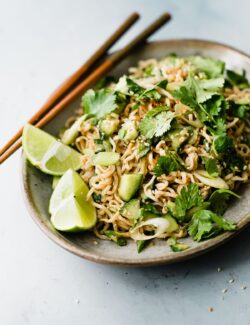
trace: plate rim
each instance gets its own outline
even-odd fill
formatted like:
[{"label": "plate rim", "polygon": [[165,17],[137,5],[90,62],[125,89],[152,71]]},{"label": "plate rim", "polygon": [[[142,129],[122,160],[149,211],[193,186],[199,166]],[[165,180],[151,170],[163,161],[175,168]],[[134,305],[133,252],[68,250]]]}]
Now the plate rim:
[{"label": "plate rim", "polygon": [[[22,192],[25,204],[29,214],[41,230],[54,242],[61,247],[74,254],[80,257],[97,263],[121,266],[141,267],[148,266],[165,265],[183,261],[193,258],[206,253],[211,250],[223,244],[240,233],[250,222],[250,213],[246,214],[237,224],[237,230],[233,232],[227,232],[203,242],[202,241],[202,246],[198,246],[188,249],[188,250],[164,257],[152,257],[147,260],[139,258],[133,259],[104,257],[90,252],[81,247],[80,247],[61,235],[59,237],[50,230],[40,217],[40,215],[34,202],[29,184],[28,160],[26,158],[24,153],[22,151],[21,160],[21,174]],[[179,38],[181,39],[158,40],[159,41],[146,42],[146,46],[150,45],[156,46],[165,44],[168,45],[180,44],[181,43],[192,44],[210,47],[217,47],[226,50],[231,50],[245,57],[250,62],[250,56],[246,53],[232,46],[220,42],[208,40],[189,38]]]}]

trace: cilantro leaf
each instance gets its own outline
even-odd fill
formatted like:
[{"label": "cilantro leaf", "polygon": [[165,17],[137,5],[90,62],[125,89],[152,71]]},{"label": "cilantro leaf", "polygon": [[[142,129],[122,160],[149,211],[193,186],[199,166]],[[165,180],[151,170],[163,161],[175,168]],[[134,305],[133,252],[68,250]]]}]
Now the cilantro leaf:
[{"label": "cilantro leaf", "polygon": [[230,107],[232,110],[232,112],[233,116],[238,117],[241,119],[246,119],[248,115],[248,113],[250,109],[250,105],[242,104],[238,104],[234,102],[230,102]]},{"label": "cilantro leaf", "polygon": [[196,100],[199,104],[204,102],[211,98],[214,95],[218,94],[219,89],[223,87],[224,81],[224,79],[222,78],[206,80],[197,80],[191,77],[190,77],[183,83],[187,83],[184,85],[188,88],[186,89],[191,89],[193,94],[195,94],[195,98]]},{"label": "cilantro leaf", "polygon": [[195,93],[193,89],[191,88],[188,89],[185,85],[182,85],[178,90],[174,90],[172,94],[175,98],[180,100],[183,104],[195,109],[198,107],[198,102],[197,104]]},{"label": "cilantro leaf", "polygon": [[148,112],[142,120],[139,127],[141,133],[144,137],[148,139],[152,139],[154,137],[159,137],[161,136],[168,131],[171,127],[171,123],[175,116],[176,115],[172,112],[168,111],[167,113],[166,111],[167,107],[161,106],[163,107],[158,107]]},{"label": "cilantro leaf", "polygon": [[116,94],[106,89],[102,89],[95,92],[94,90],[90,89],[83,95],[82,100],[82,105],[84,109],[85,114],[90,114],[94,115],[98,118],[101,118],[114,111],[118,108],[118,106],[116,102]]},{"label": "cilantro leaf", "polygon": [[224,73],[225,63],[222,61],[215,59],[198,56],[196,56],[188,58],[191,63],[196,66],[197,69],[202,72],[205,72],[208,77],[211,78],[215,78],[223,74]]},{"label": "cilantro leaf", "polygon": [[224,97],[219,95],[214,95],[210,100],[206,101],[203,105],[206,110],[207,113],[214,118],[219,116],[225,118],[225,114],[227,109],[228,109],[228,104]]},{"label": "cilantro leaf", "polygon": [[125,238],[123,238],[121,234],[113,230],[106,230],[104,233],[105,235],[113,241],[119,246],[126,246],[127,244],[127,242]]},{"label": "cilantro leaf", "polygon": [[233,139],[231,138],[226,134],[222,134],[220,135],[215,137],[213,141],[213,147],[218,156],[219,160],[223,163],[227,165],[225,166],[233,171],[242,171],[244,167],[245,163],[245,162],[244,158],[237,154],[237,153],[234,147]]},{"label": "cilantro leaf", "polygon": [[168,244],[169,244],[172,251],[175,252],[180,252],[185,250],[189,248],[190,246],[186,244],[177,242],[177,239],[175,237],[171,237],[170,239],[169,237]]},{"label": "cilantro leaf", "polygon": [[155,85],[163,89],[166,89],[168,84],[168,80],[163,80],[159,82]]},{"label": "cilantro leaf", "polygon": [[158,114],[155,118],[156,120],[156,124],[154,136],[157,137],[159,137],[166,133],[171,127],[171,123],[175,116],[176,115],[172,112],[168,111],[169,112],[162,112]]},{"label": "cilantro leaf", "polygon": [[128,91],[133,93],[134,94],[139,94],[139,95],[143,93],[145,90],[146,89],[142,87],[133,80],[129,78],[126,78],[127,88],[128,86]]},{"label": "cilantro leaf", "polygon": [[143,206],[143,212],[149,212],[155,215],[162,215],[162,213],[153,205],[149,203],[145,203]]},{"label": "cilantro leaf", "polygon": [[136,101],[139,102],[144,99],[145,100],[149,100],[153,99],[157,101],[161,99],[162,95],[158,92],[157,87],[161,88],[166,89],[167,84],[167,80],[163,80],[158,83],[153,87],[149,89],[140,86],[140,85],[130,78],[121,77],[119,81],[118,90],[122,91],[122,93],[130,96],[133,95],[136,97]]},{"label": "cilantro leaf", "polygon": [[246,119],[247,118],[247,114],[250,109],[250,106],[248,105],[237,105],[237,107],[235,107],[234,114],[234,116],[238,117],[242,119]]},{"label": "cilantro leaf", "polygon": [[139,96],[137,97],[137,101],[141,101],[139,100],[144,99],[148,100],[153,99],[157,101],[159,101],[160,100],[162,96],[158,91],[156,88],[159,87],[163,89],[166,89],[167,83],[168,83],[167,80],[163,80],[159,82],[155,85],[155,86],[149,89],[147,89],[143,91],[138,92]]},{"label": "cilantro leaf", "polygon": [[94,90],[98,90],[108,86],[110,84],[116,82],[116,79],[112,76],[106,76],[102,78],[95,84],[94,89]]},{"label": "cilantro leaf", "polygon": [[223,96],[218,95],[214,95],[211,99],[202,104],[204,110],[205,110],[206,114],[205,115],[203,110],[197,110],[197,113],[200,120],[206,124],[209,130],[213,135],[217,135],[224,134],[226,131],[226,113],[229,106],[228,103]]},{"label": "cilantro leaf", "polygon": [[148,112],[146,112],[148,113],[144,116],[148,118],[149,116],[150,118],[155,116],[160,113],[168,110],[169,108],[166,106],[159,106],[153,109]]},{"label": "cilantro leaf", "polygon": [[203,201],[197,184],[193,183],[191,183],[187,186],[182,188],[180,195],[178,195],[175,201],[176,214],[176,218],[183,221],[185,218],[187,211],[193,207],[197,207],[201,205]]},{"label": "cilantro leaf", "polygon": [[101,203],[102,198],[101,194],[96,194],[98,193],[93,192],[92,196],[94,201],[97,203]]},{"label": "cilantro leaf", "polygon": [[227,189],[217,189],[219,190],[215,190],[211,195],[209,199],[210,205],[211,210],[217,214],[219,215],[223,215],[227,208],[227,202],[229,199],[231,195],[236,197],[239,198],[240,198],[240,196],[233,192]]},{"label": "cilantro leaf", "polygon": [[151,89],[146,90],[143,92],[141,94],[137,99],[138,101],[142,99],[146,99],[148,100],[153,99],[157,101],[159,101],[161,99],[161,95],[155,88],[151,88]]},{"label": "cilantro leaf", "polygon": [[222,77],[214,79],[206,80],[197,80],[191,77],[189,77],[182,85],[180,89],[173,91],[173,96],[178,99],[184,104],[190,107],[195,110],[201,122],[211,122],[216,125],[216,121],[215,117],[223,116],[224,117],[227,106],[226,102],[223,96],[219,96],[218,94],[224,83],[224,79]]},{"label": "cilantro leaf", "polygon": [[213,141],[213,146],[217,154],[227,154],[231,152],[234,146],[233,145],[233,139],[226,135],[226,134],[222,134],[220,135],[215,137]]},{"label": "cilantro leaf", "polygon": [[232,87],[234,86],[238,86],[241,90],[242,89],[250,87],[250,85],[248,80],[246,77],[246,71],[244,70],[243,69],[242,74],[239,74],[234,71],[230,70],[227,70],[227,78],[226,80],[228,84]]},{"label": "cilantro leaf", "polygon": [[216,162],[216,160],[214,159],[205,159],[205,168],[209,175],[213,177],[217,177],[219,175],[218,168]]},{"label": "cilantro leaf", "polygon": [[222,135],[226,133],[226,127],[225,118],[222,118],[220,117],[215,119],[215,123],[213,124],[212,124],[211,128],[208,124],[208,129],[211,133],[212,134],[215,136],[220,135]]},{"label": "cilantro leaf", "polygon": [[233,171],[236,172],[243,171],[245,165],[245,161],[244,158],[237,154],[237,153],[234,149],[231,153],[226,156],[223,157],[223,159],[225,162],[227,167]]},{"label": "cilantro leaf", "polygon": [[236,229],[236,225],[232,222],[225,219],[221,217],[209,210],[200,210],[195,213],[192,218],[188,228],[188,232],[191,237],[196,241],[201,241],[201,240],[210,238],[222,232],[223,231],[232,231]]},{"label": "cilantro leaf", "polygon": [[171,172],[179,170],[183,170],[184,168],[177,153],[176,152],[168,151],[165,156],[160,156],[154,169],[154,172],[157,177],[163,174],[167,174]]}]

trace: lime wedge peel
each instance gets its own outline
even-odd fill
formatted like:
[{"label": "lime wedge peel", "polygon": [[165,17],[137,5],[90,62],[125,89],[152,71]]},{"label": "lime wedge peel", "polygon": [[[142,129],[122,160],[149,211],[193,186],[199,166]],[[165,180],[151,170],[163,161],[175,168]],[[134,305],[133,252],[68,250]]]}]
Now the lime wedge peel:
[{"label": "lime wedge peel", "polygon": [[63,144],[55,138],[49,134],[27,123],[24,129],[22,139],[23,148],[26,155],[29,161],[35,166],[41,170],[45,173],[52,175],[58,176],[62,175],[69,169],[77,170],[81,168],[82,162],[82,156],[80,153],[68,146]]},{"label": "lime wedge peel", "polygon": [[61,231],[72,232],[87,230],[91,228],[95,225],[97,219],[96,214],[96,210],[93,204],[93,200],[86,201],[87,194],[89,190],[87,186],[82,179],[79,174],[72,170],[68,170],[60,179],[51,197],[49,207],[49,211],[51,214],[51,222],[56,229]]}]

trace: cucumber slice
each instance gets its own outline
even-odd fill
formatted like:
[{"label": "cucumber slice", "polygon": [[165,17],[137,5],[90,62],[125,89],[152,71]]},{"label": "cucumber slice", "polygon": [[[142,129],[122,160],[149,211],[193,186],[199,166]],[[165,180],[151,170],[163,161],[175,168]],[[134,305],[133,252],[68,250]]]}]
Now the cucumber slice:
[{"label": "cucumber slice", "polygon": [[87,115],[84,115],[80,117],[72,124],[72,126],[63,133],[62,139],[62,143],[69,145],[73,143],[77,137],[79,133],[82,122],[86,120]]},{"label": "cucumber slice", "polygon": [[121,208],[121,212],[120,210],[121,215],[131,220],[133,220],[137,218],[140,214],[140,200],[138,199],[133,199],[128,202],[124,204],[125,205]]},{"label": "cucumber slice", "polygon": [[123,125],[118,134],[120,138],[127,142],[133,140],[135,140],[138,136],[139,135],[135,121],[127,120]]},{"label": "cucumber slice", "polygon": [[124,201],[128,201],[135,195],[139,188],[141,184],[143,176],[142,174],[124,174],[126,175],[122,175],[121,178],[118,191],[119,195]]},{"label": "cucumber slice", "polygon": [[106,136],[110,136],[115,132],[116,132],[119,126],[119,120],[117,119],[107,119],[102,121],[100,126],[101,130]]},{"label": "cucumber slice", "polygon": [[95,167],[97,165],[104,166],[108,166],[113,165],[119,162],[120,158],[120,154],[113,152],[100,152],[96,154],[92,157],[92,163]]},{"label": "cucumber slice", "polygon": [[112,147],[109,141],[107,140],[96,139],[95,142],[96,146],[95,151],[95,153],[102,152],[112,152]]},{"label": "cucumber slice", "polygon": [[89,148],[84,148],[86,149],[82,149],[84,150],[82,151],[84,155],[93,156],[94,154],[94,150],[93,150]]},{"label": "cucumber slice", "polygon": [[189,129],[184,127],[185,128],[179,129],[177,129],[172,131],[168,133],[168,137],[170,138],[172,147],[176,152],[184,142],[188,139],[190,135],[189,133]]},{"label": "cucumber slice", "polygon": [[165,215],[164,217],[167,221],[168,219],[169,225],[169,226],[167,230],[167,233],[172,233],[178,230],[179,228],[179,226],[176,221],[173,217],[169,215]]}]

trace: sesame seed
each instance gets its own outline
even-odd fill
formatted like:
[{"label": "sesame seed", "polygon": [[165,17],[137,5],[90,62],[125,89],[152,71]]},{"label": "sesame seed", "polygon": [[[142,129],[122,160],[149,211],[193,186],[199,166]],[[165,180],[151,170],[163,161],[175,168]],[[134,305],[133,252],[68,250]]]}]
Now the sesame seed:
[{"label": "sesame seed", "polygon": [[232,283],[236,280],[232,279],[231,279],[227,282]]},{"label": "sesame seed", "polygon": [[220,268],[219,266],[217,269],[217,272],[221,272],[222,270],[221,266]]},{"label": "sesame seed", "polygon": [[215,311],[214,310],[213,307],[208,307],[208,311],[211,312]]},{"label": "sesame seed", "polygon": [[80,300],[79,299],[75,299],[75,303],[78,304],[80,303]]},{"label": "sesame seed", "polygon": [[244,290],[248,287],[244,285],[244,286],[241,287],[241,290]]},{"label": "sesame seed", "polygon": [[225,288],[225,289],[222,290],[223,295],[224,294],[229,290]]}]

